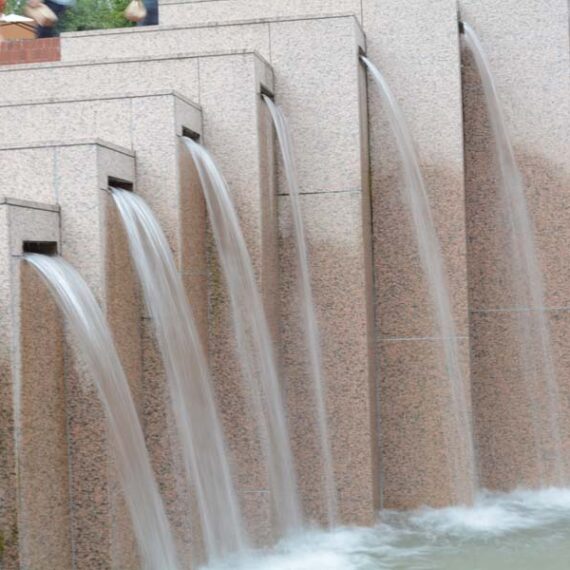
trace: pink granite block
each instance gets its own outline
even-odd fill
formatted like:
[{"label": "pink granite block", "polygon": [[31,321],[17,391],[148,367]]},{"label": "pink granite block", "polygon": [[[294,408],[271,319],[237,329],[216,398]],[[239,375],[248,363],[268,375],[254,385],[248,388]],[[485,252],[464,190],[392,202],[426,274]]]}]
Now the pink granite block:
[{"label": "pink granite block", "polygon": [[[501,309],[500,313],[475,313],[471,323],[471,334],[474,340],[473,375],[480,381],[474,387],[481,445],[483,483],[494,488],[510,489],[519,484],[534,486],[549,480],[554,454],[552,437],[546,432],[553,415],[546,405],[546,384],[540,370],[528,378],[528,349],[521,345],[521,324],[525,319],[512,308],[528,305],[524,289],[526,278],[516,276],[512,269],[513,249],[507,245],[510,237],[508,217],[500,197],[501,182],[496,162],[494,141],[479,77],[470,54],[462,49],[464,92],[466,187],[467,199],[469,282],[472,310]],[[567,396],[570,376],[565,361],[566,316],[564,311],[569,303],[570,263],[566,251],[569,240],[569,210],[564,191],[570,180],[567,167],[570,130],[568,26],[568,4],[562,0],[555,0],[546,6],[529,3],[460,0],[461,17],[473,27],[480,38],[491,67],[517,162],[523,178],[530,219],[534,227],[535,248],[545,287],[544,304],[549,310],[549,325],[555,374],[559,385],[563,456],[567,456]],[[529,416],[529,390],[536,405],[538,430]],[[543,457],[537,454],[535,442],[546,439]],[[523,295],[514,292],[514,281],[523,286]]]},{"label": "pink granite block", "polygon": [[[531,487],[541,484],[556,484],[556,457],[559,452],[568,449],[569,434],[565,419],[569,414],[567,384],[563,383],[558,394],[554,394],[551,402],[544,382],[543,369],[533,371],[528,365],[530,356],[541,351],[540,338],[533,337],[530,344],[523,343],[521,328],[526,321],[530,327],[536,327],[536,313],[505,311],[472,314],[473,331],[472,346],[473,405],[477,436],[482,486],[495,490],[511,490],[519,485]],[[568,374],[563,347],[567,336],[568,320],[566,310],[547,313],[548,324],[553,326],[553,339],[556,349],[555,372]],[[562,428],[562,449],[557,450],[554,427]],[[558,415],[558,426],[553,425]]]},{"label": "pink granite block", "polygon": [[[466,460],[466,426],[462,425],[462,431],[458,433],[454,421],[454,412],[446,370],[444,364],[442,342],[436,339],[402,339],[379,341],[380,406],[381,430],[382,499],[384,508],[413,509],[419,506],[443,507],[472,500],[471,487]],[[468,344],[466,339],[459,339],[464,374],[467,379]]]},{"label": "pink granite block", "polygon": [[[268,318],[270,330],[277,331],[276,282],[278,273],[277,260],[276,188],[274,184],[273,141],[268,115],[260,95],[262,88],[271,91],[273,87],[271,68],[257,56],[245,55],[206,57],[200,59],[200,103],[204,110],[204,144],[209,148],[228,183],[233,201],[238,214]],[[270,508],[270,497],[262,501],[252,501],[253,494],[268,494],[268,475],[264,461],[261,444],[252,410],[253,397],[241,371],[225,280],[218,262],[212,235],[208,230],[208,277],[209,337],[207,347],[223,425],[226,436],[238,492],[251,536],[260,544],[266,544],[274,531],[266,525],[272,518],[272,513],[253,513],[253,505]]]},{"label": "pink granite block", "polygon": [[[473,309],[496,308],[511,308],[528,304],[525,297],[516,294],[513,285],[516,275],[513,269],[513,237],[508,216],[508,212],[501,190],[502,182],[496,156],[494,139],[479,78],[470,53],[463,49],[464,64],[463,68],[465,124],[466,211],[467,215],[471,304]],[[515,155],[522,174],[531,224],[535,231],[535,247],[545,286],[545,303],[551,307],[562,307],[568,305],[569,293],[567,285],[570,276],[566,256],[560,254],[570,240],[568,225],[565,221],[569,214],[564,192],[570,180],[563,169],[537,154],[515,148]]]},{"label": "pink granite block", "polygon": [[[109,321],[119,354],[135,399],[140,403],[141,359],[138,294],[124,233],[119,223],[111,196],[106,191],[110,178],[128,181],[134,181],[134,163],[132,152],[104,143],[95,143],[58,148],[58,194],[62,210],[62,253],[80,272],[99,300]],[[70,479],[75,562],[78,568],[108,567],[114,565],[127,569],[138,567],[138,558],[130,521],[119,484],[107,435],[106,419],[94,386],[71,338],[67,338],[66,359],[67,406],[69,417]]]},{"label": "pink granite block", "polygon": [[[401,194],[403,192],[401,175],[389,175],[385,177],[382,173],[374,184],[373,204],[375,269],[377,276],[377,301],[378,327],[383,337],[414,337],[437,336],[441,334],[433,307],[433,297],[428,284],[425,269],[421,263],[417,239],[410,212]],[[435,172],[425,168],[426,183],[434,185],[437,178],[437,193],[430,194],[434,224],[445,266],[445,277],[457,334],[467,334],[468,319],[465,230],[464,223],[464,204],[457,190],[462,185],[460,179],[448,172]]]},{"label": "pink granite block", "polygon": [[[467,502],[473,497],[467,481],[456,481],[450,466],[459,444],[446,434],[449,428],[451,388],[445,372],[441,341],[433,339],[442,335],[437,322],[409,211],[402,197],[405,190],[401,157],[375,86],[369,83],[370,148],[374,263],[376,290],[376,327],[379,332],[380,368],[377,379],[380,389],[383,504],[389,507],[413,508],[423,504],[442,506],[458,501]],[[463,170],[461,82],[456,4],[454,0],[424,0],[410,3],[363,0],[363,25],[367,34],[367,55],[381,70],[397,100],[412,137],[426,186],[433,221],[443,259],[455,330],[463,346],[460,356],[467,395],[469,391],[468,302]]]},{"label": "pink granite block", "polygon": [[[370,343],[369,325],[372,320],[368,284],[366,278],[366,240],[362,221],[366,219],[363,194],[358,192],[303,194],[302,206],[309,249],[312,283],[322,342],[323,366],[328,417],[339,507],[339,520],[346,524],[371,524],[374,518],[379,489],[374,361],[369,353]],[[291,436],[296,459],[300,488],[307,515],[313,520],[323,520],[323,467],[316,425],[315,404],[310,374],[307,369],[307,357],[297,281],[297,264],[288,196],[281,196],[280,200],[282,337],[281,354],[289,408]]]},{"label": "pink granite block", "polygon": [[[362,188],[362,166],[361,128],[359,116],[362,103],[358,61],[359,51],[365,47],[364,35],[355,17],[311,19],[271,23],[271,62],[276,74],[276,100],[283,108],[287,116],[296,149],[295,156],[301,193],[355,190]],[[280,171],[280,192],[286,193],[284,174]]]},{"label": "pink granite block", "polygon": [[59,242],[59,217],[57,207],[7,198],[0,199],[0,230],[3,236],[0,260],[0,320],[1,324],[0,367],[3,403],[0,413],[1,446],[0,451],[0,531],[3,547],[0,563],[9,570],[25,566],[41,567],[54,561],[64,570],[71,569],[70,521],[67,476],[67,439],[64,401],[62,328],[58,312],[48,291],[36,275],[22,260],[24,240]]},{"label": "pink granite block", "polygon": [[72,568],[68,469],[67,418],[65,407],[65,398],[62,319],[49,290],[30,266],[24,264],[21,269],[20,284],[20,330],[19,335],[21,388],[19,452],[19,535],[22,563],[31,568],[47,568],[54,565],[63,570]]}]

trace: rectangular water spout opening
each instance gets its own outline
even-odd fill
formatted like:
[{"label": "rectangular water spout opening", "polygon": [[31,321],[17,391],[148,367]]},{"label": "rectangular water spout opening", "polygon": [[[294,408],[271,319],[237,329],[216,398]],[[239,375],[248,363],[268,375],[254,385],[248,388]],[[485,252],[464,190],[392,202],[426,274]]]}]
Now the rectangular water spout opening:
[{"label": "rectangular water spout opening", "polygon": [[132,192],[133,190],[133,183],[128,181],[112,177],[108,177],[108,188],[117,188],[125,190]]},{"label": "rectangular water spout opening", "polygon": [[185,137],[189,138],[197,142],[199,142],[201,137],[199,133],[193,130],[186,127],[182,127],[182,136]]},{"label": "rectangular water spout opening", "polygon": [[58,255],[57,242],[43,241],[23,241],[23,253],[34,253],[52,256]]},{"label": "rectangular water spout opening", "polygon": [[261,84],[260,87],[260,94],[262,98],[265,94],[265,96],[274,101],[275,97],[275,96],[273,92],[267,87],[263,84]]}]

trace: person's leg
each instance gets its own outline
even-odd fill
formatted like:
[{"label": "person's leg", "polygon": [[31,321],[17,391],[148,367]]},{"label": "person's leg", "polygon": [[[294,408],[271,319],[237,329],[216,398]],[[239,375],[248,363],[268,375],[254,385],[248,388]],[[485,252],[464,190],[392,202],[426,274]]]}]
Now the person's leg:
[{"label": "person's leg", "polygon": [[59,4],[50,0],[44,0],[45,5],[51,9],[55,13],[58,18],[58,22],[53,26],[49,27],[39,26],[37,28],[37,39],[55,37],[59,35],[58,29],[59,21],[63,16],[66,10],[67,6]]},{"label": "person's leg", "polygon": [[136,25],[140,26],[159,25],[159,9],[158,0],[144,0],[144,2],[147,12],[146,18]]}]

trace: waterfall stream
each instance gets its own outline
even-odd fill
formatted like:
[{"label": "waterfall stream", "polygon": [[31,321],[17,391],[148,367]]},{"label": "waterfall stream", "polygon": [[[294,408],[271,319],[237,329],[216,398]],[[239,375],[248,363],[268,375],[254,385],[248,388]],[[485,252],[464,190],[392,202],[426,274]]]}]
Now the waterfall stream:
[{"label": "waterfall stream", "polygon": [[114,345],[111,333],[100,308],[84,280],[75,269],[61,258],[37,254],[26,254],[25,260],[35,268],[49,287],[68,324],[72,335],[86,364],[97,389],[107,420],[119,477],[130,514],[144,570],[181,570],[164,508],[154,476],[145,444],[144,436],[127,380]]},{"label": "waterfall stream", "polygon": [[[413,222],[413,227],[424,274],[427,280],[436,324],[443,346],[444,360],[452,397],[448,438],[449,452],[452,459],[453,476],[456,487],[456,497],[459,502],[472,499],[474,493],[477,477],[469,396],[459,360],[459,349],[444,261],[432,216],[427,191],[412,138],[397,100],[377,67],[367,58],[362,56],[362,60],[370,72],[382,100],[389,123],[395,137],[402,163],[404,182],[403,198],[409,209]],[[467,493],[462,489],[467,486]]]},{"label": "waterfall stream", "polygon": [[241,368],[253,395],[253,410],[258,424],[269,474],[269,481],[273,506],[279,532],[283,534],[294,532],[302,526],[302,520],[297,489],[295,472],[282,394],[270,332],[252,264],[227,184],[209,152],[201,145],[187,137],[185,141],[196,165],[202,185],[210,221],[229,295]]},{"label": "waterfall stream", "polygon": [[293,221],[299,278],[299,292],[306,345],[310,368],[310,375],[313,389],[322,458],[323,483],[328,527],[334,526],[337,518],[337,496],[326,405],[326,384],[322,367],[321,342],[311,283],[309,257],[300,200],[298,183],[292,144],[287,120],[281,109],[268,97],[264,95],[264,100],[270,111],[279,142],[288,188]]},{"label": "waterfall stream", "polygon": [[562,456],[562,446],[560,430],[560,392],[553,361],[549,326],[545,310],[545,300],[543,278],[536,251],[533,225],[529,214],[522,175],[518,167],[489,62],[474,29],[466,23],[462,23],[464,42],[472,54],[480,76],[494,138],[501,180],[500,189],[503,208],[501,223],[506,224],[509,229],[508,255],[511,266],[511,285],[516,305],[519,357],[522,363],[522,380],[525,385],[533,428],[538,466],[543,485],[561,485],[567,482]]},{"label": "waterfall stream", "polygon": [[144,200],[132,192],[113,188],[113,196],[125,227],[133,259],[142,287],[147,308],[152,319],[166,373],[172,408],[189,484],[194,487],[208,560],[218,560],[230,554],[243,552],[247,547],[247,540],[237,498],[233,486],[227,452],[215,402],[210,375],[186,293],[165,236],[153,213]]}]

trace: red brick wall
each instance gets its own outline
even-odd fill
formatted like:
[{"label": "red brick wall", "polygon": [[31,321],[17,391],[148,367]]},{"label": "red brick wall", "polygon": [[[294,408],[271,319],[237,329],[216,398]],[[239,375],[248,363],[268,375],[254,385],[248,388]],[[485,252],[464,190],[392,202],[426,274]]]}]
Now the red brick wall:
[{"label": "red brick wall", "polygon": [[4,41],[0,43],[0,65],[4,65],[28,63],[56,61],[60,61],[60,42],[59,38],[48,38],[44,39]]}]

